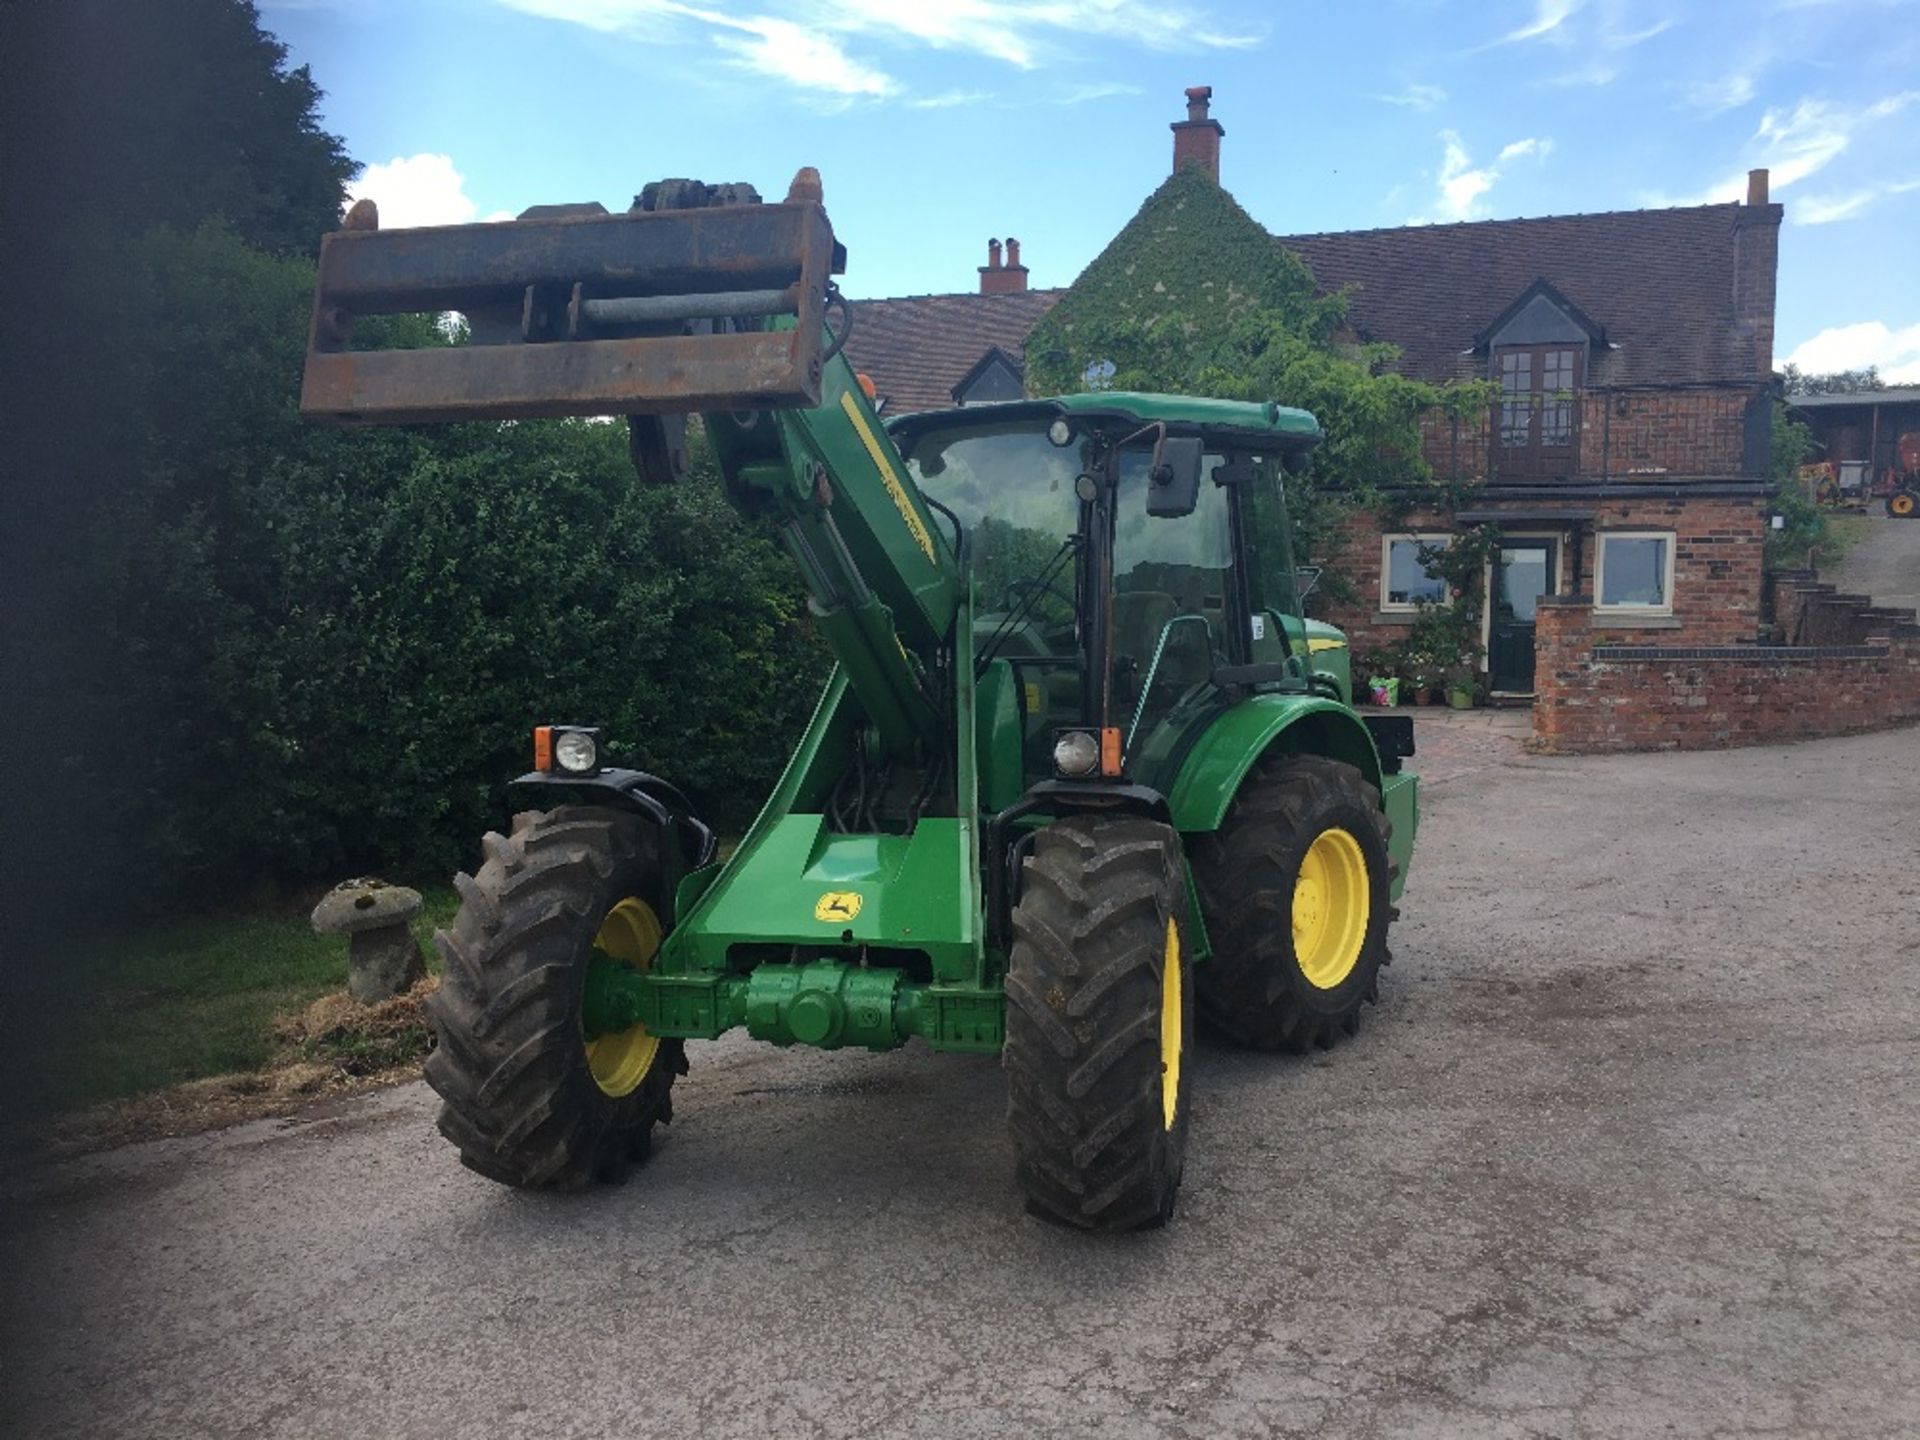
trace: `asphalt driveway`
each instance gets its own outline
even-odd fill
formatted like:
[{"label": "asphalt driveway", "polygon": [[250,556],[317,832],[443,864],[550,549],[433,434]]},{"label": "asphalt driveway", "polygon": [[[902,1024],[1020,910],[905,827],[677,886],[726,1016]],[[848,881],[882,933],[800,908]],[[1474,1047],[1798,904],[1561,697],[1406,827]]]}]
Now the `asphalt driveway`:
[{"label": "asphalt driveway", "polygon": [[1307,1061],[1207,1049],[1198,1059],[1196,1125],[1181,1213],[1168,1231],[1111,1241],[1060,1232],[1023,1215],[1011,1183],[997,1064],[953,1056],[783,1053],[735,1041],[697,1047],[670,1135],[631,1184],[583,1197],[516,1196],[462,1172],[431,1129],[432,1098],[420,1085],[214,1136],[138,1146],[7,1180],[4,1403],[19,1433],[205,1437],[782,1436],[1881,1436],[1920,1428],[1920,732],[1717,754],[1533,760],[1504,738],[1434,738],[1427,817],[1381,1006],[1357,1041]]}]

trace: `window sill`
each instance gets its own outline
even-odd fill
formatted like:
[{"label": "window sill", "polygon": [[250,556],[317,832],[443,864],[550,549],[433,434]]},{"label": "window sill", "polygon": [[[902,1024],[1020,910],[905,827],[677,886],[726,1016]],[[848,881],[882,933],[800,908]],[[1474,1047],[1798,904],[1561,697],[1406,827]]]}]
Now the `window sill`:
[{"label": "window sill", "polygon": [[1684,622],[1669,615],[1651,615],[1611,614],[1595,609],[1591,624],[1593,629],[1623,629],[1669,631],[1684,628]]},{"label": "window sill", "polygon": [[1374,614],[1371,622],[1375,625],[1400,625],[1411,626],[1418,620],[1419,612],[1415,610],[1395,611],[1379,611]]}]

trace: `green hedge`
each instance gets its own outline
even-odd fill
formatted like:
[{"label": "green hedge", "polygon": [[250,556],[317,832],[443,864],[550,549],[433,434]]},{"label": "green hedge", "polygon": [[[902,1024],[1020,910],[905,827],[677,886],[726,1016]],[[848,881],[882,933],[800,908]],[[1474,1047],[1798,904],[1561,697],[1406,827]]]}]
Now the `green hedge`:
[{"label": "green hedge", "polygon": [[127,399],[103,421],[105,443],[76,451],[98,611],[111,659],[94,693],[88,736],[68,762],[114,769],[127,783],[90,822],[97,845],[140,894],[164,899],[325,880],[364,870],[430,878],[472,861],[478,835],[507,818],[503,781],[527,767],[529,728],[540,719],[606,723],[616,756],[681,782],[722,826],[741,826],[772,784],[826,672],[789,562],[727,506],[711,463],[701,459],[685,486],[647,491],[635,484],[622,425],[549,421],[390,430],[322,430],[299,423],[295,404],[313,274],[306,261],[268,257],[212,226],[192,235],[162,230],[119,246],[102,302],[116,327],[111,390]]}]

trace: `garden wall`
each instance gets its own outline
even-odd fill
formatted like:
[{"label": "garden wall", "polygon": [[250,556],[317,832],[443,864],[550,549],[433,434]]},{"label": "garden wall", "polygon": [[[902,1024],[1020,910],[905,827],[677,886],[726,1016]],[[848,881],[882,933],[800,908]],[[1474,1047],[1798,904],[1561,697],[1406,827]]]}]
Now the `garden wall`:
[{"label": "garden wall", "polygon": [[1808,609],[1835,638],[1821,643],[1713,646],[1596,644],[1590,596],[1541,601],[1537,618],[1537,658],[1533,748],[1548,753],[1722,748],[1874,730],[1920,721],[1920,625],[1860,606],[1851,607],[1861,617],[1844,626],[1816,596],[1810,607],[1781,587],[1775,606]]}]

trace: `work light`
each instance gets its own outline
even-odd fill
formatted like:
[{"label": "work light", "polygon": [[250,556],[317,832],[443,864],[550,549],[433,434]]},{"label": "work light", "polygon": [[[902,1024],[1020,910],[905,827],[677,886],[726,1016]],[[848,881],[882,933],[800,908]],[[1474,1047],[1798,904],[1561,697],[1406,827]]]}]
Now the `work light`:
[{"label": "work light", "polygon": [[1078,778],[1093,774],[1100,765],[1100,746],[1098,738],[1093,732],[1085,730],[1073,730],[1061,733],[1056,740],[1053,753],[1054,767],[1063,776]]},{"label": "work light", "polygon": [[597,732],[589,729],[569,729],[563,731],[557,730],[554,739],[554,759],[559,770],[572,774],[588,774],[598,769],[598,747]]}]

